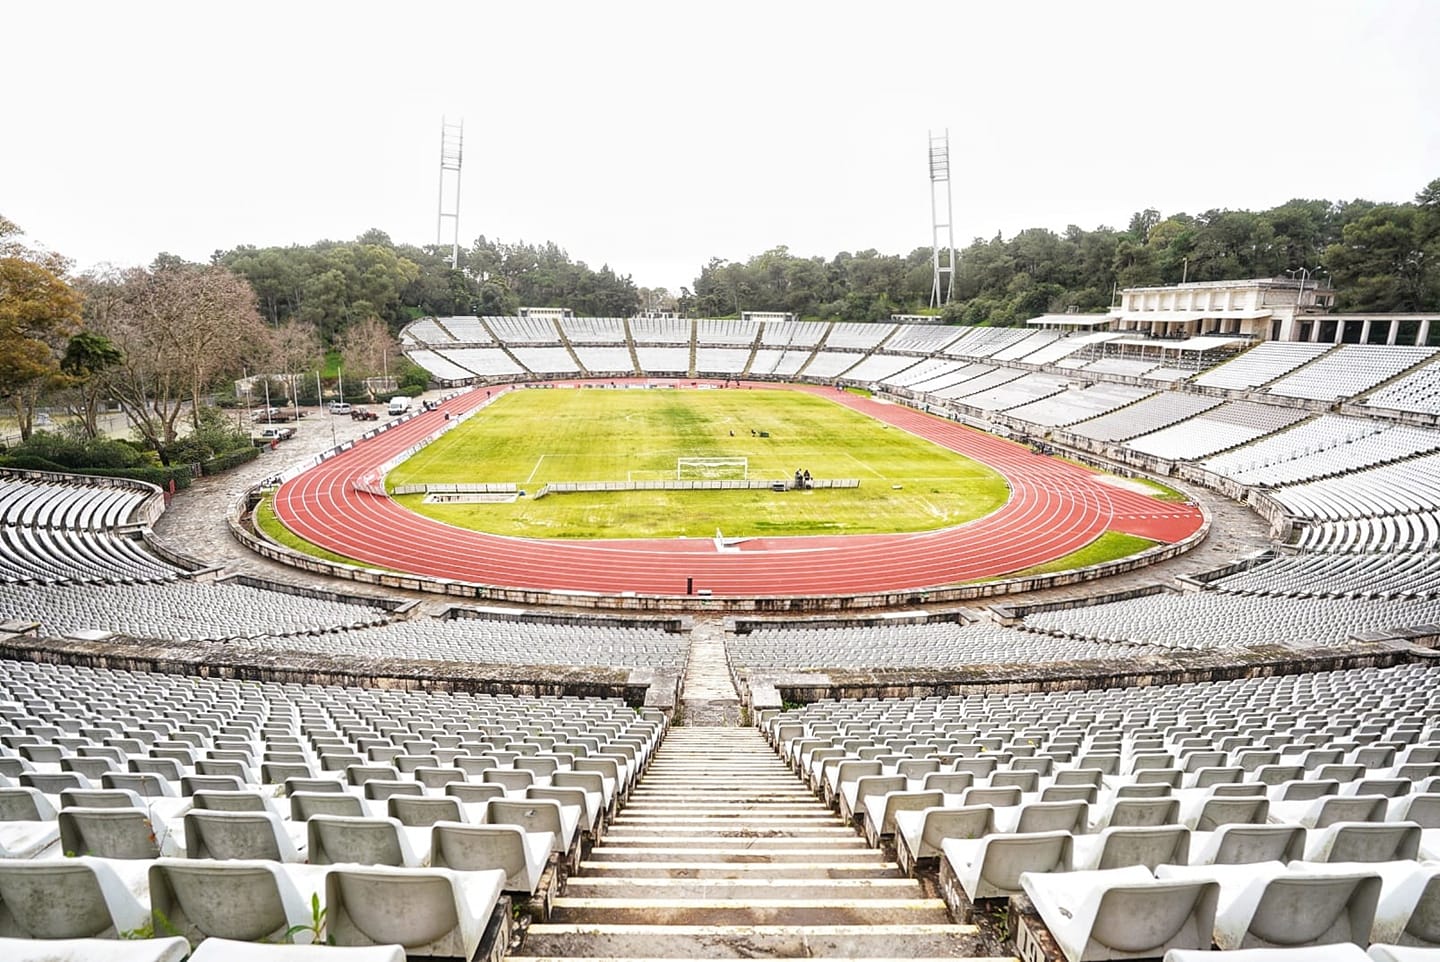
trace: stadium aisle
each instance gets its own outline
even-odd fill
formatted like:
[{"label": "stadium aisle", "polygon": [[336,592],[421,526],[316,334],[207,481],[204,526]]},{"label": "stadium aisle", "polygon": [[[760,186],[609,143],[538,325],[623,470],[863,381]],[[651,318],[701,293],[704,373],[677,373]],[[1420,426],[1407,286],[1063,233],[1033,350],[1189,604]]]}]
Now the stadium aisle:
[{"label": "stadium aisle", "polygon": [[555,902],[550,922],[530,926],[519,962],[543,958],[636,958],[795,957],[898,958],[973,957],[980,946],[975,926],[953,924],[943,901],[925,897],[921,887],[808,792],[753,728],[672,727],[628,803]]}]

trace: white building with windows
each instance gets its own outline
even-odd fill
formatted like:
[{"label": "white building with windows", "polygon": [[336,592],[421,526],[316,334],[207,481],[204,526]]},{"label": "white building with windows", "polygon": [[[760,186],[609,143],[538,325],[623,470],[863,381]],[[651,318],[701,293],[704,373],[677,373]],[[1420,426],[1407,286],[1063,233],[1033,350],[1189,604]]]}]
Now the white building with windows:
[{"label": "white building with windows", "polygon": [[1109,329],[1155,339],[1179,339],[1203,336],[1319,343],[1440,346],[1440,314],[1331,313],[1335,300],[1334,288],[1313,279],[1281,277],[1190,283],[1168,286],[1127,288],[1120,292],[1120,304],[1104,316],[1111,321]]}]

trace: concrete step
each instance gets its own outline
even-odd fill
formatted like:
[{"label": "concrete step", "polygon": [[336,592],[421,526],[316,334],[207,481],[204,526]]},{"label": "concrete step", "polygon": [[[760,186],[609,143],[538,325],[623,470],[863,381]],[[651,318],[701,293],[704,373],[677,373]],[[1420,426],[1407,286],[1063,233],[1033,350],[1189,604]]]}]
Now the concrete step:
[{"label": "concrete step", "polygon": [[916,900],[924,898],[919,881],[900,878],[802,879],[792,878],[698,879],[694,877],[634,878],[580,876],[569,878],[564,897],[578,899],[696,899],[704,901],[731,900],[763,900],[896,899]]},{"label": "concrete step", "polygon": [[[757,862],[710,860],[642,861],[638,859],[594,861],[582,861],[579,875],[570,878],[570,887],[587,879],[605,878],[694,880],[771,878],[784,879],[883,879],[905,877],[897,863],[873,859],[850,861],[775,861],[767,858]],[[672,854],[693,856],[694,849]]]},{"label": "concrete step", "polygon": [[529,926],[524,949],[527,956],[658,958],[799,958],[822,957],[867,958],[975,958],[980,947],[975,926],[946,924],[779,925],[656,925],[548,923]]},{"label": "concrete step", "polygon": [[711,825],[697,825],[692,822],[667,825],[628,825],[616,822],[605,831],[605,841],[618,841],[624,838],[680,838],[687,841],[702,840],[707,837],[728,838],[769,838],[774,841],[784,837],[796,841],[816,838],[859,838],[862,845],[865,841],[844,825],[782,825],[727,825],[722,823]]},{"label": "concrete step", "polygon": [[[508,955],[505,962],[613,962],[613,958],[595,957],[561,956],[542,957]],[[955,962],[952,957],[936,958],[903,958],[897,957],[875,958],[862,958],[848,957],[848,962]],[[973,958],[969,962],[1020,962],[1015,957],[989,957],[987,958]],[[681,959],[662,959],[652,958],[628,958],[626,962],[686,962]]]},{"label": "concrete step", "polygon": [[693,794],[649,795],[631,795],[631,800],[625,807],[625,812],[680,812],[703,811],[708,808],[730,812],[753,808],[757,811],[779,808],[802,808],[818,812],[830,811],[814,799],[815,795],[803,795],[797,792],[787,795],[747,795],[742,798],[717,798],[713,794],[707,795],[702,791]]},{"label": "concrete step", "polygon": [[795,811],[770,812],[697,810],[669,812],[634,812],[628,806],[613,824],[641,827],[665,824],[688,824],[701,831],[709,830],[711,821],[720,820],[752,826],[793,825],[808,828],[820,826],[847,828],[836,815],[818,806]]},{"label": "concrete step", "polygon": [[873,898],[869,899],[836,898],[709,899],[672,898],[577,898],[562,896],[552,901],[550,921],[560,924],[566,923],[670,925],[794,925],[945,924],[950,921],[949,911],[942,899]]},{"label": "concrete step", "polygon": [[[594,861],[620,862],[668,862],[684,859],[748,864],[765,863],[822,862],[885,863],[883,853],[864,845],[863,840],[857,839],[858,844],[816,846],[809,844],[779,844],[707,847],[691,845],[656,844],[656,839],[633,840],[633,845],[618,845],[608,834],[603,844],[591,850],[590,857]],[[771,839],[771,843],[788,841]],[[808,843],[814,840],[796,840]]]}]

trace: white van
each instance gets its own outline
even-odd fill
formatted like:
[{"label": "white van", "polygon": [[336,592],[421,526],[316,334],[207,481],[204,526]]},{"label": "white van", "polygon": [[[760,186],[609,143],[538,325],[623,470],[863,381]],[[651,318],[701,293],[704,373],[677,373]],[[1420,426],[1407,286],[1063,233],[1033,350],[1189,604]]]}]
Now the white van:
[{"label": "white van", "polygon": [[349,403],[341,401],[332,401],[329,406],[330,413],[334,415],[346,415],[351,413],[352,409]]},{"label": "white van", "polygon": [[388,414],[393,417],[406,414],[410,409],[412,399],[406,396],[396,396],[389,401]]}]

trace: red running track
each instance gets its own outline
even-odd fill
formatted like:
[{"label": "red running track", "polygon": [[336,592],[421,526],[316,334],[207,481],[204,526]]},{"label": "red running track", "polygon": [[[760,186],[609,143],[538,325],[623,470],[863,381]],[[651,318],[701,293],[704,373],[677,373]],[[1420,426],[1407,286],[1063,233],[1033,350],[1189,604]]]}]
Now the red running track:
[{"label": "red running track", "polygon": [[473,390],[355,446],[284,483],[275,496],[276,515],[294,533],[329,550],[377,567],[490,586],[654,595],[684,595],[688,579],[717,596],[810,596],[914,590],[994,577],[1054,560],[1081,548],[1108,529],[1173,543],[1198,530],[1203,518],[1196,506],[1162,501],[1098,480],[1098,473],[1058,459],[1036,455],[1026,447],[909,408],[820,387],[793,385],[786,388],[813,392],[993,467],[1009,481],[1011,498],[988,516],[956,527],[910,534],[753,539],[722,553],[710,539],[548,540],[505,537],[457,528],[415,514],[388,498],[356,489],[356,483],[398,453],[425,439],[443,424],[444,411],[461,413],[485,403],[491,392]]}]

